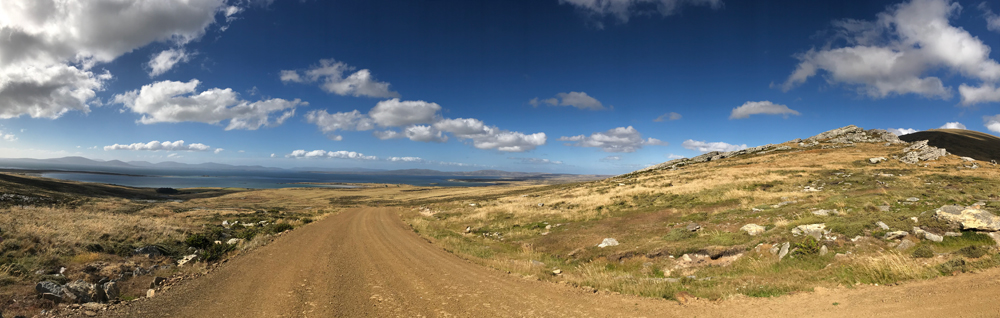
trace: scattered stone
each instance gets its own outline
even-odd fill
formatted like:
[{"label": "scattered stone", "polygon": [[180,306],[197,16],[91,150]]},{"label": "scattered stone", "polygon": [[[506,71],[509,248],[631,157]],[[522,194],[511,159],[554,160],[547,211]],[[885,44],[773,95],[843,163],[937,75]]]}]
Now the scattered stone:
[{"label": "scattered stone", "polygon": [[148,289],[146,293],[146,297],[149,298],[153,298],[155,296],[156,292],[154,289]]},{"label": "scattered stone", "polygon": [[96,285],[82,280],[77,280],[66,285],[65,287],[68,292],[76,296],[78,303],[99,302],[103,302],[107,300],[104,290]]},{"label": "scattered stone", "polygon": [[688,231],[695,232],[701,230],[702,227],[699,224],[695,223],[691,223],[687,225],[686,228]]},{"label": "scattered stone", "polygon": [[783,259],[787,255],[789,251],[790,243],[788,242],[786,242],[781,245],[781,247],[779,253],[778,252],[779,261]]},{"label": "scattered stone", "polygon": [[825,223],[820,223],[816,224],[800,225],[792,229],[791,233],[796,236],[807,235],[812,237],[818,240],[822,239],[824,235],[829,233],[829,231],[825,230]]},{"label": "scattered stone", "polygon": [[890,230],[890,228],[888,225],[881,221],[878,221],[876,224],[877,226],[883,230],[887,230],[886,231]]},{"label": "scattered stone", "polygon": [[88,311],[84,311],[84,315],[89,317],[93,317],[97,315],[97,313],[93,311],[87,310]]},{"label": "scattered stone", "polygon": [[889,212],[891,209],[892,208],[888,205],[880,205],[882,206],[877,206],[877,209],[881,212]]},{"label": "scattered stone", "polygon": [[215,243],[213,244],[217,245],[221,245],[223,242],[221,240],[217,240],[213,242]]},{"label": "scattered stone", "polygon": [[913,197],[909,197],[911,198],[907,198],[906,201],[911,202],[916,202],[920,200],[919,198]]},{"label": "scattered stone", "polygon": [[780,250],[780,246],[776,244],[774,245],[772,245],[772,246],[769,250],[772,255],[776,255],[778,254]]},{"label": "scattered stone", "polygon": [[192,261],[198,257],[198,255],[196,254],[191,254],[186,256],[185,256],[181,259],[177,261],[178,265],[178,266],[182,266]]},{"label": "scattered stone", "polygon": [[559,275],[563,272],[559,269],[556,269],[551,272],[556,275]]},{"label": "scattered stone", "polygon": [[956,205],[945,205],[935,211],[935,217],[953,224],[958,224],[965,230],[1000,231],[1000,218],[993,214],[975,207],[968,207],[964,208]]},{"label": "scattered stone", "polygon": [[472,230],[471,226],[467,226],[467,227],[464,232],[465,233],[467,234],[472,232]]},{"label": "scattered stone", "polygon": [[827,246],[825,245],[823,245],[820,249],[819,254],[820,256],[824,256],[829,253],[829,250]]},{"label": "scattered stone", "polygon": [[877,157],[873,158],[869,158],[868,161],[872,164],[877,164],[879,163],[888,160],[884,157]]},{"label": "scattered stone", "polygon": [[945,231],[944,236],[949,237],[959,237],[963,235],[961,233],[951,232],[946,232]]},{"label": "scattered stone", "polygon": [[894,248],[898,250],[903,251],[909,249],[917,245],[913,242],[909,240],[904,239]]},{"label": "scattered stone", "polygon": [[690,294],[684,291],[682,291],[675,294],[674,297],[680,304],[685,305],[686,305],[697,299],[697,298]]},{"label": "scattered stone", "polygon": [[619,243],[616,239],[612,238],[605,238],[601,243],[597,245],[598,247],[602,248],[610,246],[615,246],[619,245]]},{"label": "scattered stone", "polygon": [[751,236],[755,236],[761,234],[765,232],[765,227],[755,224],[747,224],[740,228],[740,230],[745,232],[749,235]]},{"label": "scattered stone", "polygon": [[919,218],[917,217],[911,217],[910,219],[915,223],[919,223]]},{"label": "scattered stone", "polygon": [[237,245],[243,242],[243,239],[236,238],[232,238],[227,241],[228,246],[229,245]]},{"label": "scattered stone", "polygon": [[831,209],[819,209],[821,210],[812,211],[812,215],[813,214],[817,216],[828,216],[832,214],[833,215],[840,215],[839,211],[835,209],[829,210]]},{"label": "scattered stone", "polygon": [[222,226],[228,228],[230,227],[230,223],[226,220],[225,220],[223,221],[222,222]]},{"label": "scattered stone", "polygon": [[968,162],[975,162],[976,160],[976,159],[968,157],[960,157],[960,159]]},{"label": "scattered stone", "polygon": [[837,253],[834,255],[834,259],[837,260],[845,260],[849,258],[849,256],[845,254],[841,253]]},{"label": "scattered stone", "polygon": [[55,282],[48,281],[44,281],[36,284],[35,290],[38,294],[43,294],[47,293],[59,296],[61,298],[65,291],[63,287]]},{"label": "scattered stone", "polygon": [[889,232],[885,234],[885,239],[888,240],[900,239],[908,235],[909,235],[909,233],[905,231],[892,231],[894,232]]},{"label": "scattered stone", "polygon": [[928,140],[923,140],[912,143],[909,147],[904,149],[905,155],[899,159],[902,162],[910,164],[915,164],[921,161],[929,161],[936,160],[941,157],[949,154],[945,149],[928,145]]},{"label": "scattered stone", "polygon": [[546,225],[545,229],[547,230],[551,230],[552,226],[553,225]]},{"label": "scattered stone", "polygon": [[805,186],[803,191],[806,192],[818,192],[823,190],[820,188],[815,188],[811,186]]}]

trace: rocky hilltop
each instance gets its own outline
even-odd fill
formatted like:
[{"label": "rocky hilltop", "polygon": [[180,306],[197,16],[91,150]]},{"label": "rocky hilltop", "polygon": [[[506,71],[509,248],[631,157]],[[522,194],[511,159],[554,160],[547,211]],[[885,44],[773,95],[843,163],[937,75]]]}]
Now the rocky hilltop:
[{"label": "rocky hilltop", "polygon": [[[770,144],[728,152],[713,151],[691,158],[684,158],[672,160],[632,172],[633,173],[653,170],[670,169],[676,169],[685,165],[713,161],[728,158],[750,155],[761,155],[778,151],[787,151],[792,152],[806,150],[816,147],[824,149],[847,147],[857,143],[882,143],[886,146],[902,144],[910,144],[911,146],[905,149],[903,154],[891,155],[893,158],[909,164],[915,164],[921,161],[935,160],[949,154],[945,149],[932,146],[925,140],[908,143],[889,131],[878,129],[867,130],[853,125],[847,126],[827,131],[805,139],[797,139],[779,144]],[[872,163],[877,163],[887,159],[872,158]]]}]

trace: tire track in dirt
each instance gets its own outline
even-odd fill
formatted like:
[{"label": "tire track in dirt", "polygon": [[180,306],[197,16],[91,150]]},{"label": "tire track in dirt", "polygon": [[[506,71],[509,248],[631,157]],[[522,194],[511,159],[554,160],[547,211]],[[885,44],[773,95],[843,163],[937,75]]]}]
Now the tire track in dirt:
[{"label": "tire track in dirt", "polygon": [[203,277],[183,282],[153,298],[140,300],[104,313],[108,317],[495,317],[770,317],[778,316],[843,317],[929,316],[1000,317],[1000,303],[995,300],[1000,291],[1000,270],[908,283],[901,286],[827,290],[768,299],[740,298],[722,301],[697,301],[685,306],[672,301],[626,296],[588,293],[565,286],[521,279],[479,266],[454,256],[427,242],[411,231],[391,208],[359,208],[345,211],[286,234],[264,247],[235,259]]}]

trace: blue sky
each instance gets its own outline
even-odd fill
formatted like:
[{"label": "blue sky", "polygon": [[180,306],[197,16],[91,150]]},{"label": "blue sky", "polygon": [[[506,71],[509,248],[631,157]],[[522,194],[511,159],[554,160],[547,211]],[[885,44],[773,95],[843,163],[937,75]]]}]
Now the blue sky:
[{"label": "blue sky", "polygon": [[1,0],[0,9],[0,115],[0,157],[48,158],[75,155],[98,159],[227,163],[288,167],[358,167],[392,169],[476,170],[481,169],[609,174],[622,173],[674,158],[790,140],[851,124],[866,128],[901,129],[900,133],[950,126],[1000,134],[1000,57],[991,49],[1000,47],[1000,4],[975,1],[918,0],[900,1],[565,0],[495,1],[247,1],[197,0],[131,1],[122,0],[68,1]]}]

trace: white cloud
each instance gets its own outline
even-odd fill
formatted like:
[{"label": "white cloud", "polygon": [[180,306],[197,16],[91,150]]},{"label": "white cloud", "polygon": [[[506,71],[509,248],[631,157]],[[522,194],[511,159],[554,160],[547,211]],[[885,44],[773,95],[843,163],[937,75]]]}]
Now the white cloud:
[{"label": "white cloud", "polygon": [[681,119],[683,117],[678,113],[674,112],[670,112],[662,115],[653,120],[655,122],[673,121]]},{"label": "white cloud", "polygon": [[421,158],[419,157],[390,157],[385,159],[388,161],[395,162],[421,162],[425,161]]},{"label": "white cloud", "polygon": [[673,159],[678,159],[685,158],[684,156],[673,154],[672,153],[665,156],[667,157],[667,158],[672,160]]},{"label": "white cloud", "polygon": [[938,128],[941,129],[966,129],[966,126],[962,124],[959,122],[948,122],[945,124]]},{"label": "white cloud", "polygon": [[[657,13],[663,16],[669,16],[675,14],[680,11],[681,7],[689,5],[694,6],[707,6],[713,9],[717,9],[723,7],[723,2],[720,0],[560,0],[561,5],[567,3],[576,7],[588,14],[596,17],[611,16],[615,17],[620,22],[625,23],[633,16]],[[599,22],[597,26],[603,26]]]},{"label": "white cloud", "polygon": [[223,151],[225,150],[222,148],[216,148],[214,151],[215,154],[218,154],[222,152]]},{"label": "white cloud", "polygon": [[[546,143],[546,137],[544,133],[527,134],[500,129],[495,126],[489,126],[475,118],[459,118],[455,119],[443,118],[439,113],[441,108],[438,104],[422,101],[401,101],[397,98],[379,102],[366,116],[357,111],[329,114],[324,111],[315,111],[307,114],[307,120],[311,123],[317,124],[324,133],[331,134],[336,131],[369,130],[376,126],[391,128],[372,132],[374,136],[383,140],[399,138],[407,138],[414,141],[429,142],[445,142],[450,138],[444,133],[449,133],[461,140],[471,140],[474,147],[481,149],[494,149],[504,152],[519,152],[528,151]],[[340,140],[341,136],[333,134],[335,140]],[[403,128],[401,130],[391,129],[397,127]]]},{"label": "white cloud", "polygon": [[178,49],[171,49],[165,50],[153,56],[147,64],[149,71],[149,76],[153,77],[161,75],[173,68],[176,64],[181,63],[188,62],[191,55],[186,52],[183,48]]},{"label": "white cloud", "polygon": [[276,158],[278,156],[274,153],[273,153],[269,156],[272,158]]},{"label": "white cloud", "polygon": [[124,105],[133,112],[144,115],[138,122],[145,124],[168,122],[172,123],[189,121],[213,124],[228,120],[226,130],[242,129],[255,130],[263,126],[278,126],[293,115],[296,106],[309,104],[298,99],[290,101],[282,99],[273,99],[251,102],[239,99],[239,94],[230,89],[214,88],[197,93],[196,87],[201,83],[196,79],[187,82],[165,81],[157,82],[143,86],[140,90],[136,90],[114,96],[113,102]]},{"label": "white cloud", "polygon": [[0,2],[0,118],[9,118],[27,115],[36,118],[56,118],[69,111],[89,112],[89,105],[104,87],[104,83],[113,77],[107,72],[95,72],[91,70],[97,64],[110,62],[122,55],[153,42],[166,42],[180,46],[200,38],[215,20],[216,15],[225,4],[225,0],[184,0],[138,1],[102,0],[82,1],[12,0]]},{"label": "white cloud", "polygon": [[344,78],[345,73],[355,71],[355,67],[330,59],[322,59],[319,65],[307,70],[302,74],[295,70],[282,70],[280,78],[283,82],[306,83],[321,82],[320,87],[326,92],[344,96],[349,95],[357,97],[363,96],[381,98],[399,98],[399,94],[389,89],[390,83],[377,81],[368,69],[362,69]]},{"label": "white cloud", "polygon": [[1000,102],[1000,87],[996,87],[992,84],[984,83],[977,87],[961,84],[958,89],[962,99],[962,105],[970,105],[987,102]]},{"label": "white cloud", "polygon": [[992,116],[985,116],[983,117],[984,121],[984,125],[986,126],[988,130],[998,133],[1000,133],[1000,115],[996,115]]},{"label": "white cloud", "polygon": [[605,162],[618,161],[622,160],[622,157],[620,156],[613,155],[605,157],[601,159],[600,160],[600,161]]},{"label": "white cloud", "polygon": [[898,136],[910,134],[917,132],[918,132],[918,130],[910,128],[888,128],[887,130],[892,133]]},{"label": "white cloud", "polygon": [[775,104],[769,101],[765,101],[753,102],[749,101],[738,107],[733,109],[729,118],[730,119],[742,119],[749,118],[749,116],[758,114],[779,115],[783,115],[786,119],[788,115],[800,115],[800,113],[787,107],[786,105]]},{"label": "white cloud", "polygon": [[305,117],[308,123],[316,124],[322,132],[327,133],[331,139],[338,141],[342,140],[342,136],[331,133],[338,131],[362,131],[374,129],[374,121],[369,117],[356,110],[349,112],[340,112],[331,114],[324,110],[315,110],[307,113]]},{"label": "white cloud", "polygon": [[381,126],[390,127],[394,127],[421,124],[430,124],[436,122],[438,115],[436,113],[442,109],[438,104],[422,101],[400,101],[397,97],[379,102],[368,114],[374,122]]},{"label": "white cloud", "polygon": [[533,106],[536,107],[543,103],[552,106],[570,106],[586,110],[602,110],[606,109],[602,103],[596,99],[588,95],[584,92],[570,92],[568,93],[558,93],[555,98],[551,98],[543,100],[536,98],[534,98],[528,102]]},{"label": "white cloud", "polygon": [[624,152],[628,153],[633,152],[647,145],[667,145],[667,143],[654,138],[643,139],[640,133],[632,126],[615,128],[604,132],[597,132],[593,133],[589,136],[580,135],[568,137],[564,136],[559,138],[560,141],[573,141],[573,144],[568,143],[565,145],[583,147],[596,147],[605,152]]},{"label": "white cloud", "polygon": [[994,31],[996,32],[1000,32],[1000,15],[998,15],[991,10],[986,2],[981,2],[978,7],[984,13],[983,15],[987,22],[987,26],[988,30]]},{"label": "white cloud", "polygon": [[167,141],[162,142],[158,141],[152,141],[147,143],[117,144],[102,147],[105,151],[114,150],[150,151],[206,151],[212,148],[208,146],[200,143],[187,144],[182,140],[178,140],[173,142]]},{"label": "white cloud", "polygon": [[564,163],[561,161],[556,161],[548,159],[538,158],[511,157],[506,158],[510,160],[515,160],[522,164],[528,164],[545,165],[549,164],[556,165],[560,165]]},{"label": "white cloud", "polygon": [[4,140],[5,141],[12,142],[17,141],[17,137],[15,135],[8,133],[3,133],[1,130],[0,133],[0,139]]},{"label": "white cloud", "polygon": [[[803,83],[821,70],[827,73],[827,82],[855,87],[859,93],[875,98],[882,98],[892,95],[915,94],[931,98],[951,99],[953,89],[945,86],[940,78],[927,74],[940,69],[991,84],[1000,79],[1000,64],[989,58],[990,47],[964,29],[950,25],[949,20],[961,11],[961,6],[948,0],[912,0],[888,8],[885,12],[879,14],[876,22],[852,20],[835,21],[834,25],[838,33],[838,40],[845,40],[848,46],[812,49],[795,57],[801,61],[796,69],[780,87],[786,91]],[[982,101],[963,96],[963,104],[970,105]]]},{"label": "white cloud", "polygon": [[328,158],[345,159],[368,160],[377,160],[377,156],[366,156],[361,153],[350,151],[334,151],[316,150],[308,152],[304,150],[296,150],[284,157],[289,158]]},{"label": "white cloud", "polygon": [[729,144],[724,142],[713,142],[697,141],[690,139],[683,142],[682,146],[687,149],[696,150],[704,153],[707,152],[718,151],[723,152],[734,151],[743,149],[748,148],[746,144],[738,145]]}]

